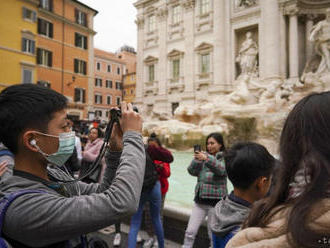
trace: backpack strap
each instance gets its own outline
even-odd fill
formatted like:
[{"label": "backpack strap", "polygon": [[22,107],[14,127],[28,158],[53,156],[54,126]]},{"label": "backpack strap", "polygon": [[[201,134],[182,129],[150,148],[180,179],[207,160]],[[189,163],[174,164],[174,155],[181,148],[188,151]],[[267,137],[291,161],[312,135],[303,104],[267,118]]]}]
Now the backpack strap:
[{"label": "backpack strap", "polygon": [[20,196],[27,194],[34,193],[47,193],[47,192],[39,190],[22,190],[7,194],[0,200],[0,237],[2,237],[2,231],[5,215],[7,210],[9,206],[14,200]]},{"label": "backpack strap", "polygon": [[9,156],[13,158],[14,158],[13,152],[12,154],[8,149],[4,149],[0,151],[0,157],[3,156]]}]

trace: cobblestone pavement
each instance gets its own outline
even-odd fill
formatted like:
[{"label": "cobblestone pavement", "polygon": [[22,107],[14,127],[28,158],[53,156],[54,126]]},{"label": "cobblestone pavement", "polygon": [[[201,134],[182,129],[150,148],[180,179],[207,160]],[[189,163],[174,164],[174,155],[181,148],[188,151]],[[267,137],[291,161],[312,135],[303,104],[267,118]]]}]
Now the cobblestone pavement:
[{"label": "cobblestone pavement", "polygon": [[[114,247],[113,245],[113,241],[115,234],[115,230],[114,225],[109,227],[108,227],[106,232],[104,231],[95,232],[93,235],[97,236],[105,240],[109,246],[110,247]],[[129,228],[130,227],[124,224],[121,224],[121,245],[116,247],[121,248],[127,248],[127,240]],[[182,246],[181,245],[168,240],[165,240],[165,247],[168,248],[179,248]],[[147,232],[141,231],[139,233],[143,241],[137,244],[136,248],[142,248],[144,240],[148,237],[146,233]]]}]

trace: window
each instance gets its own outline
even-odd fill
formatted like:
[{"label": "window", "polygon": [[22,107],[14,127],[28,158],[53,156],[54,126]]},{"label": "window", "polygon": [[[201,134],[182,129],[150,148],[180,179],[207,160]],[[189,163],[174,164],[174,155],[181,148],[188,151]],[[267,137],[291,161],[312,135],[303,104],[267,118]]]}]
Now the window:
[{"label": "window", "polygon": [[200,14],[203,15],[209,13],[210,9],[210,0],[201,0],[200,5]]},{"label": "window", "polygon": [[44,49],[37,48],[37,64],[43,65],[46,66],[52,67],[52,52]]},{"label": "window", "polygon": [[51,84],[49,82],[45,81],[40,80],[42,81],[37,81],[37,85],[40,85],[47,88],[51,88],[50,87]]},{"label": "window", "polygon": [[180,59],[175,59],[177,60],[173,60],[172,63],[173,68],[172,69],[172,78],[175,79],[179,79],[180,73]]},{"label": "window", "polygon": [[95,113],[95,117],[102,117],[102,111],[100,110],[96,110]]},{"label": "window", "polygon": [[35,41],[25,38],[22,38],[22,51],[25,52],[33,54],[35,53]]},{"label": "window", "polygon": [[112,104],[112,98],[109,94],[107,97],[107,104],[110,105]]},{"label": "window", "polygon": [[155,74],[154,69],[155,71],[155,65],[153,64],[154,65],[149,65],[148,68],[148,74],[149,82],[153,82],[155,79]]},{"label": "window", "polygon": [[37,18],[36,16],[36,12],[32,10],[28,9],[24,7],[23,8],[23,18],[30,21],[35,22],[36,22]]},{"label": "window", "polygon": [[117,67],[117,74],[120,75],[120,67]]},{"label": "window", "polygon": [[153,15],[149,17],[148,22],[148,32],[153,32],[156,28],[156,20],[155,15]]},{"label": "window", "polygon": [[32,83],[32,76],[33,74],[32,69],[28,68],[22,68],[22,83],[24,84],[28,83]]},{"label": "window", "polygon": [[108,65],[107,67],[107,71],[110,72],[111,72],[111,65]]},{"label": "window", "polygon": [[95,86],[98,87],[102,87],[102,79],[99,78],[95,78]]},{"label": "window", "polygon": [[38,19],[38,33],[44,35],[48,37],[53,38],[53,24],[43,19],[39,18]]},{"label": "window", "polygon": [[120,90],[121,88],[122,90],[122,83],[120,82],[116,82],[116,89]]},{"label": "window", "polygon": [[53,9],[53,0],[40,0],[40,7],[49,11],[52,11]]},{"label": "window", "polygon": [[75,88],[74,93],[74,102],[79,102],[83,103],[87,102],[85,101],[85,97],[86,93],[85,94],[85,89],[79,88]]},{"label": "window", "polygon": [[112,85],[112,81],[110,80],[106,80],[106,88],[112,88],[113,86]]},{"label": "window", "polygon": [[102,104],[102,95],[100,94],[95,94],[95,104]]},{"label": "window", "polygon": [[87,68],[86,62],[82,60],[76,59],[74,59],[74,72],[76,73],[80,73],[84,75],[88,74],[87,73],[86,66]]},{"label": "window", "polygon": [[79,24],[87,27],[87,14],[77,9],[75,9],[75,17],[76,23],[78,23]]},{"label": "window", "polygon": [[101,66],[100,62],[97,62],[97,70],[100,71],[101,67]]},{"label": "window", "polygon": [[181,9],[180,5],[178,5],[174,7],[173,8],[172,23],[175,24],[180,22],[181,20]]},{"label": "window", "polygon": [[121,104],[121,97],[116,97],[116,104],[119,105]]},{"label": "window", "polygon": [[75,33],[75,46],[78,47],[85,49],[87,49],[87,36],[82,35],[78,33]]},{"label": "window", "polygon": [[202,54],[201,57],[201,74],[206,74],[210,72],[210,54]]}]

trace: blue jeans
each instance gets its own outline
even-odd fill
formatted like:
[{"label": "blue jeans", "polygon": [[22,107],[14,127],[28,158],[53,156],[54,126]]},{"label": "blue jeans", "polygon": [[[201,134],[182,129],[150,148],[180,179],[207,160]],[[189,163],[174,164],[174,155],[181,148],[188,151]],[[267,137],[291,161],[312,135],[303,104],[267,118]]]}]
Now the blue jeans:
[{"label": "blue jeans", "polygon": [[128,248],[136,248],[136,241],[138,232],[140,228],[144,206],[147,201],[150,203],[150,213],[155,232],[158,242],[160,248],[164,248],[164,233],[160,215],[161,203],[161,196],[160,183],[158,180],[157,182],[151,191],[147,192],[142,192],[140,199],[139,206],[137,212],[132,216],[131,220],[130,229],[128,237]]}]

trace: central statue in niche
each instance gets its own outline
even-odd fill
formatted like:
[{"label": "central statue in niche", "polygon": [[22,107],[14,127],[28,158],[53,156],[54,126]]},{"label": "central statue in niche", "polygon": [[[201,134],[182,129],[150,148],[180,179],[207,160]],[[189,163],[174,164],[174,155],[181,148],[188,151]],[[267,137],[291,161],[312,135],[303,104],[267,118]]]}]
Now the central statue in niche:
[{"label": "central statue in niche", "polygon": [[258,46],[256,42],[252,39],[252,35],[251,31],[246,33],[246,38],[242,44],[241,45],[238,55],[235,62],[239,63],[240,68],[241,72],[239,76],[244,75],[257,76],[258,74],[258,63],[257,59],[258,51]]}]

